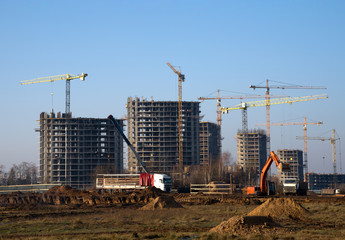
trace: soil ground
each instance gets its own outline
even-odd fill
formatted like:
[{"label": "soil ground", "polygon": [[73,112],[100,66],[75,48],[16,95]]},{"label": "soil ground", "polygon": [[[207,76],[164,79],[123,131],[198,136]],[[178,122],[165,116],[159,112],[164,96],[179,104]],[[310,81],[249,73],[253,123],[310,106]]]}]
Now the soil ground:
[{"label": "soil ground", "polygon": [[[60,187],[52,189],[44,194],[29,194],[15,193],[8,195],[0,195],[0,239],[345,239],[345,196],[293,196],[287,197],[283,196],[267,197],[250,197],[243,195],[229,195],[217,196],[164,193],[156,189],[147,189],[139,191],[123,193],[102,194],[95,192],[89,192]],[[146,207],[150,210],[140,211],[145,206],[150,206],[158,202],[157,207]]]}]

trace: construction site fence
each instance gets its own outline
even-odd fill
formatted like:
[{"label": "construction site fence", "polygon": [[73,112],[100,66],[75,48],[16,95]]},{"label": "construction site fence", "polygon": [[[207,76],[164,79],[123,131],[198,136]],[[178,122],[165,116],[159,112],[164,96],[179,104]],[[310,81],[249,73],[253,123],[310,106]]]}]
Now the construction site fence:
[{"label": "construction site fence", "polygon": [[206,194],[231,194],[234,192],[234,188],[233,184],[216,184],[210,183],[212,184],[190,184],[190,193],[193,194],[201,193]]},{"label": "construction site fence", "polygon": [[0,186],[0,194],[9,194],[13,192],[34,192],[43,193],[47,191],[51,188],[55,186],[61,186],[61,184],[31,184],[29,185],[12,185]]}]

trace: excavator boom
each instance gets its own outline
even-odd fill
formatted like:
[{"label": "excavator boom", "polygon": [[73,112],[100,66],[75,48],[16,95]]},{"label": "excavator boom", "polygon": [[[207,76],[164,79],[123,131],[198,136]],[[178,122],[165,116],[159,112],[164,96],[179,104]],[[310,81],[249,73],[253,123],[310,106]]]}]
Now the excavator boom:
[{"label": "excavator boom", "polygon": [[129,141],[128,139],[123,132],[120,126],[112,115],[109,115],[108,118],[113,124],[116,128],[125,141],[132,151],[140,164],[145,172],[147,173],[151,173],[149,171],[146,167],[144,163],[141,159],[140,157],[132,145]]},{"label": "excavator boom", "polygon": [[276,166],[283,171],[289,171],[290,169],[289,165],[285,163],[280,162],[279,158],[278,157],[274,152],[275,151],[271,151],[269,156],[261,172],[260,179],[260,189],[262,194],[263,194],[267,193],[267,183],[266,181],[267,173],[273,161],[274,163],[275,161]]}]

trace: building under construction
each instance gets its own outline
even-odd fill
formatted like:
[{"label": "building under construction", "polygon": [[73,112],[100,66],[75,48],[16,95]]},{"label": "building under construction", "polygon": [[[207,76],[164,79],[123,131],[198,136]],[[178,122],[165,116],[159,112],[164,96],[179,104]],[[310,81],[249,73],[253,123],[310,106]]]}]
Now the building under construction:
[{"label": "building under construction", "polygon": [[217,161],[221,154],[220,143],[221,139],[220,138],[220,129],[217,125],[217,124],[209,122],[200,122],[200,165],[203,166],[209,166],[211,165]]},{"label": "building under construction", "polygon": [[237,140],[237,162],[239,166],[243,169],[243,171],[249,174],[249,180],[252,182],[249,184],[252,184],[259,179],[260,173],[267,159],[266,144],[266,135],[264,130],[251,130],[249,131],[239,131],[236,136]]},{"label": "building under construction", "polygon": [[[98,173],[122,173],[123,169],[123,140],[121,136],[112,124],[107,118],[103,119],[97,118],[72,118],[72,114],[50,113],[50,114],[42,112],[40,116],[40,126],[39,130],[40,134],[40,182],[46,184],[58,183],[71,186],[80,189],[88,188],[94,185],[95,180],[94,176]],[[123,120],[117,120],[121,127],[123,125]]]},{"label": "building under construction", "polygon": [[303,173],[303,151],[299,150],[292,150],[287,149],[283,150],[277,150],[277,155],[279,159],[282,163],[288,163],[289,165],[290,170],[288,171],[282,171],[278,167],[278,177],[281,182],[282,182],[286,179],[294,179],[303,181],[304,180]]},{"label": "building under construction", "polygon": [[345,183],[345,174],[327,174],[311,173],[307,173],[308,187],[309,190],[315,190],[330,189],[334,189],[340,187],[344,187]]},{"label": "building under construction", "polygon": [[[135,98],[133,100],[130,96],[127,101],[127,125],[128,138],[144,163],[151,172],[158,173],[173,173],[179,171],[179,152],[178,119],[178,101],[158,101]],[[200,150],[199,146],[199,102],[190,102],[184,101],[182,102],[183,152],[183,166],[199,165]],[[138,161],[130,150],[128,153],[128,169],[130,173],[139,173],[143,169],[138,165]]]}]

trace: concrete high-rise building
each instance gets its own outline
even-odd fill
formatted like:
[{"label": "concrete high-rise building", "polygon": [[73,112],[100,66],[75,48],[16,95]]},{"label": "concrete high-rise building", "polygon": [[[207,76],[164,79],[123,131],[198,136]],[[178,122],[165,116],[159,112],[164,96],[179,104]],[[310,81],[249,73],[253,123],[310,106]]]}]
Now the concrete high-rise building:
[{"label": "concrete high-rise building", "polygon": [[335,174],[337,175],[331,174],[309,173],[307,173],[308,187],[309,190],[316,190],[329,189],[333,189],[337,187],[340,187],[345,184],[345,174]]},{"label": "concrete high-rise building", "polygon": [[220,145],[220,133],[219,129],[220,129],[215,123],[205,122],[200,122],[200,165],[203,166],[207,166],[211,165],[216,162],[218,158],[221,154]]},{"label": "concrete high-rise building", "polygon": [[[151,172],[158,173],[173,173],[178,171],[179,157],[178,115],[178,101],[159,101],[147,100],[136,98],[128,98],[127,103],[127,125],[128,138],[146,166]],[[183,101],[182,104],[183,148],[183,166],[199,165],[200,150],[199,146],[199,102],[189,102]],[[128,169],[130,173],[137,173],[143,171],[139,165],[137,160],[132,152],[128,150]]]},{"label": "concrete high-rise building", "polygon": [[281,182],[282,182],[286,179],[290,179],[292,178],[303,181],[304,180],[303,175],[303,151],[299,150],[288,150],[284,149],[286,150],[277,150],[277,152],[276,153],[279,159],[282,163],[288,163],[291,170],[282,172],[278,167],[278,177]]},{"label": "concrete high-rise building", "polygon": [[266,133],[262,130],[250,130],[252,131],[245,132],[239,131],[236,136],[237,140],[237,162],[242,168],[246,172],[252,172],[256,174],[256,177],[258,177],[267,159],[266,144]]},{"label": "concrete high-rise building", "polygon": [[[50,114],[42,112],[40,116],[40,126],[39,130],[40,134],[40,182],[46,184],[55,183],[59,183],[81,189],[89,188],[95,184],[95,173],[122,173],[123,169],[123,139],[116,129],[108,119],[92,118],[72,118],[72,114],[50,113]],[[121,127],[123,125],[123,120],[117,120]]]}]

